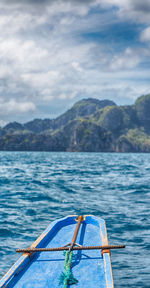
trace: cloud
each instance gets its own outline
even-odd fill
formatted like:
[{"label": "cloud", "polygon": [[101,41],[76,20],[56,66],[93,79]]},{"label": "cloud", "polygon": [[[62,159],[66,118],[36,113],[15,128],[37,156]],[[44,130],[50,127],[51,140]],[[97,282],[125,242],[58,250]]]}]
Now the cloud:
[{"label": "cloud", "polygon": [[148,27],[142,31],[140,36],[140,40],[143,42],[149,42],[150,40],[150,27]]},{"label": "cloud", "polygon": [[[25,18],[29,16],[30,12],[32,15],[32,21],[28,18],[28,24],[32,26],[32,24],[45,22],[42,20],[48,16],[56,15],[66,13],[74,15],[78,15],[83,16],[87,15],[91,8],[98,7],[98,8],[103,7],[107,8],[110,7],[116,7],[118,10],[118,16],[125,18],[129,18],[136,21],[145,22],[149,22],[150,2],[149,0],[121,0],[123,1],[117,0],[64,0],[42,0],[44,1],[38,0],[25,0],[21,1],[13,0],[0,0],[0,4],[2,8],[8,11],[9,9],[11,10],[14,6],[14,11],[16,11],[16,16],[19,10],[21,17],[25,12],[24,18],[20,17],[14,18],[9,16],[8,22],[12,18],[12,22],[16,21],[20,24],[24,22]],[[45,16],[44,18],[40,16],[40,11],[44,12]],[[37,13],[40,17],[39,18],[35,17]],[[20,13],[23,11],[24,13]]]},{"label": "cloud", "polygon": [[23,41],[19,39],[14,37],[15,38],[4,39],[0,39],[0,58],[1,62],[5,62],[11,63],[17,65],[21,68],[22,67],[24,67],[24,69],[31,69],[32,66],[33,70],[36,67],[42,62],[43,64],[43,62],[48,55],[48,54],[47,50],[43,49],[42,48],[37,46],[35,42],[32,40],[27,41],[25,40]]},{"label": "cloud", "polygon": [[[97,97],[119,99],[119,94],[121,98],[130,99],[135,97],[135,92],[134,87],[138,83],[135,76],[137,71],[139,76],[142,68],[142,64],[149,55],[147,47],[141,49],[137,47],[134,39],[130,38],[127,45],[125,40],[128,36],[128,24],[133,22],[138,23],[148,23],[148,16],[149,2],[145,0],[142,1],[120,0],[66,0],[40,1],[26,0],[22,1],[8,0],[0,0],[0,96],[3,100],[0,104],[1,116],[4,120],[4,112],[6,108],[7,119],[15,119],[16,115],[23,115],[32,112],[38,117],[48,117],[50,113],[59,115],[62,111],[57,108],[62,107],[66,110],[76,101],[84,97]],[[148,28],[141,33],[140,39],[145,45],[148,40]],[[112,30],[113,25],[118,25],[125,22],[126,27],[126,31],[120,30],[116,31]],[[139,82],[137,91],[145,91],[144,84],[148,88],[148,79],[143,85]],[[123,39],[121,44],[115,37],[116,32],[118,39]],[[118,82],[121,83],[118,87]]]},{"label": "cloud", "polygon": [[0,127],[4,127],[7,123],[6,121],[2,120],[0,120]]},{"label": "cloud", "polygon": [[150,2],[149,0],[142,0],[144,1],[138,0],[121,0],[123,1],[117,0],[102,0],[102,3],[104,7],[109,6],[113,6],[117,8],[118,8],[118,16],[123,19],[129,19],[133,22],[134,21],[140,23],[149,23]]},{"label": "cloud", "polygon": [[78,62],[72,62],[72,66],[75,70],[79,72],[83,72],[83,70]]},{"label": "cloud", "polygon": [[140,58],[139,55],[136,54],[135,51],[129,48],[127,48],[123,54],[119,55],[114,55],[111,61],[110,65],[110,69],[114,70],[131,69],[135,68],[140,62]]},{"label": "cloud", "polygon": [[150,11],[150,1],[148,0],[142,0],[144,1],[136,0],[132,1],[130,0],[129,2],[131,6],[136,11],[140,11],[141,13],[141,11],[145,13],[149,13]]},{"label": "cloud", "polygon": [[35,104],[31,102],[16,102],[16,100],[14,99],[9,100],[8,102],[2,101],[2,100],[1,98],[0,105],[0,116],[5,115],[11,113],[15,114],[17,113],[21,114],[22,113],[30,112],[31,111],[35,111],[36,109]]}]

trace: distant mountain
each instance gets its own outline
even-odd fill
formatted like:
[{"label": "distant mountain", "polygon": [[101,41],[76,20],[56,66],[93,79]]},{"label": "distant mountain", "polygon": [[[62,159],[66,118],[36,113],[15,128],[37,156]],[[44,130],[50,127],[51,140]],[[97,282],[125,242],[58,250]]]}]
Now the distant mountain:
[{"label": "distant mountain", "polygon": [[82,100],[78,102],[70,109],[60,116],[55,119],[35,119],[32,121],[22,124],[15,122],[7,124],[4,128],[0,128],[0,150],[3,151],[78,151],[101,152],[150,152],[150,94],[138,98],[134,105],[126,106],[117,106],[113,101],[107,100],[100,100],[91,98]]}]

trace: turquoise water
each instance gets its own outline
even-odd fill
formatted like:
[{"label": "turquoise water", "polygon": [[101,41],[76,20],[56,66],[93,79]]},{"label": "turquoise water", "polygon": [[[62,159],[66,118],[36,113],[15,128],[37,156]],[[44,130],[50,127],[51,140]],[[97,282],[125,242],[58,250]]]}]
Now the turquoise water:
[{"label": "turquoise water", "polygon": [[71,214],[93,214],[104,218],[106,221],[108,236],[110,244],[127,244],[126,250],[121,250],[112,251],[112,264],[115,286],[116,288],[127,287],[133,288],[135,287],[146,288],[150,287],[150,255],[149,257],[150,246],[150,154],[76,153],[12,152],[0,152],[0,260],[0,271],[1,277],[19,256],[15,252],[16,248],[28,247],[53,220]]}]

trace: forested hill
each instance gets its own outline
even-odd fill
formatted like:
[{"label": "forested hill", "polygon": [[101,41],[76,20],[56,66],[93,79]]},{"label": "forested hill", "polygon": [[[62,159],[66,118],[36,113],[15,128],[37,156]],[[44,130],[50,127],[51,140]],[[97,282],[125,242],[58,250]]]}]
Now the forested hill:
[{"label": "forested hill", "polygon": [[91,98],[82,100],[76,103],[73,107],[63,114],[55,119],[38,119],[22,124],[15,122],[7,124],[6,126],[0,129],[0,150],[7,151],[78,151],[101,152],[150,152],[150,94],[138,98],[134,105],[122,106],[117,106],[113,101],[107,100],[100,100]]}]

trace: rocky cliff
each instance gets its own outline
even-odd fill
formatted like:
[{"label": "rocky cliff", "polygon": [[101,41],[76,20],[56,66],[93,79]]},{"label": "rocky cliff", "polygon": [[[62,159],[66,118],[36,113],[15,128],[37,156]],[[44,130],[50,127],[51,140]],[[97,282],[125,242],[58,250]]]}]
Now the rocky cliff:
[{"label": "rocky cliff", "polygon": [[134,105],[126,106],[118,106],[112,101],[108,100],[88,99],[84,99],[78,102],[70,109],[60,116],[55,119],[38,119],[22,124],[15,122],[7,124],[6,126],[0,129],[0,150],[9,151],[78,151],[101,152],[150,152],[150,95],[146,95],[138,98]]}]

